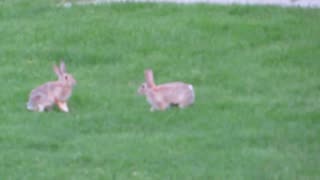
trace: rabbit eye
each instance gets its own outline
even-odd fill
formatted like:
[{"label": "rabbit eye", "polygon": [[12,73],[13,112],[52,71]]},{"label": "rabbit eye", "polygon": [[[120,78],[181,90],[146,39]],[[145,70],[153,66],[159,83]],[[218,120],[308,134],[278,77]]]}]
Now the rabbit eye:
[{"label": "rabbit eye", "polygon": [[68,76],[65,76],[65,80],[68,80]]}]

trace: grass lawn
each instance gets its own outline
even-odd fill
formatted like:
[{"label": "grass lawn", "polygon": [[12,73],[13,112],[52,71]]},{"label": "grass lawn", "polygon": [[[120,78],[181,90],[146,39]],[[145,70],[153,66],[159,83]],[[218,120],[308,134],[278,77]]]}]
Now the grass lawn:
[{"label": "grass lawn", "polygon": [[[320,179],[320,38],[320,9],[280,8],[272,7],[157,4],[109,4],[98,6],[74,6],[69,9],[56,7],[54,0],[1,0],[0,5],[0,91],[1,95],[0,120],[0,179],[42,179],[91,179],[147,180],[182,179],[219,179],[252,180],[275,179]],[[30,90],[43,82],[56,79],[51,66],[62,58],[66,61],[68,71],[79,81],[69,102],[71,113],[64,113],[55,109],[51,112],[39,113],[28,112],[25,107]],[[143,72],[145,68],[153,68],[157,83],[179,80],[193,84],[196,92],[196,103],[192,107],[181,110],[173,108],[165,112],[150,112],[148,104],[144,97],[137,96],[137,87],[144,81]]]}]

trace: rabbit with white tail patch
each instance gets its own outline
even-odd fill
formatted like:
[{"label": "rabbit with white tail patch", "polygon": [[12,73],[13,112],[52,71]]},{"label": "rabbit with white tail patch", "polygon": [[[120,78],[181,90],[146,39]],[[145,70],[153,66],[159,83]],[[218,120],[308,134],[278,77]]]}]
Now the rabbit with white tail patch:
[{"label": "rabbit with white tail patch", "polygon": [[58,81],[51,81],[39,86],[32,90],[29,96],[29,100],[27,104],[27,109],[31,111],[43,112],[45,110],[51,109],[55,103],[59,108],[61,110],[65,112],[69,112],[69,109],[67,103],[68,99],[71,97],[73,88],[76,83],[76,81],[72,75],[66,72],[66,66],[65,64],[62,60],[59,67],[56,65],[53,66],[54,71],[58,77]]},{"label": "rabbit with white tail patch", "polygon": [[151,69],[147,69],[146,71],[145,69],[145,82],[139,87],[138,92],[141,95],[145,95],[151,107],[150,111],[159,110],[165,110],[171,106],[172,105],[176,105],[180,108],[183,108],[188,106],[194,103],[195,99],[195,94],[193,86],[191,84],[187,84],[182,82],[173,82],[157,85],[156,85],[154,81],[153,72]]}]

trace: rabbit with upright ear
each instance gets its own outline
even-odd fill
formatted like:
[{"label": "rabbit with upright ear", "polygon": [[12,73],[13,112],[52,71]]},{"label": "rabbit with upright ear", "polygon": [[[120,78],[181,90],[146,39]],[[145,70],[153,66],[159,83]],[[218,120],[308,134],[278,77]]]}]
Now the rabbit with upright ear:
[{"label": "rabbit with upright ear", "polygon": [[69,112],[69,109],[67,103],[68,99],[70,98],[72,94],[72,90],[76,83],[76,81],[72,75],[66,72],[66,66],[65,64],[62,60],[59,67],[56,65],[53,66],[54,71],[58,77],[58,81],[54,81],[48,82],[39,86],[32,90],[29,96],[29,100],[27,104],[27,109],[31,111],[44,112],[42,111],[47,110],[50,109],[55,103],[59,108],[59,109],[65,112]]},{"label": "rabbit with upright ear", "polygon": [[147,69],[146,71],[145,69],[145,81],[138,89],[138,93],[141,95],[145,95],[151,107],[150,111],[159,110],[165,110],[172,105],[176,105],[180,108],[183,108],[188,106],[194,103],[195,99],[195,94],[193,86],[191,84],[187,84],[182,82],[173,82],[157,85],[155,84],[153,76],[153,72],[151,69]]}]

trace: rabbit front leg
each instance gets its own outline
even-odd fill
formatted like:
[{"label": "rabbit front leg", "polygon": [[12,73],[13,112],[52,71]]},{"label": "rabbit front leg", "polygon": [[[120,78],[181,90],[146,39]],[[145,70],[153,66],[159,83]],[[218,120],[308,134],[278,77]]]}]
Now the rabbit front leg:
[{"label": "rabbit front leg", "polygon": [[169,108],[170,104],[168,103],[162,103],[160,107],[159,105],[159,110],[163,111]]},{"label": "rabbit front leg", "polygon": [[162,111],[166,110],[169,106],[171,104],[169,104],[165,102],[160,101],[158,102],[157,102],[152,106],[150,110],[151,112],[155,110],[159,110]]},{"label": "rabbit front leg", "polygon": [[65,112],[69,112],[69,108],[68,107],[67,102],[57,101],[56,103],[60,110],[61,110]]},{"label": "rabbit front leg", "polygon": [[154,102],[151,104],[150,111],[151,112],[153,112],[157,110],[161,110],[161,111],[165,110],[168,106],[166,104],[159,102]]}]

